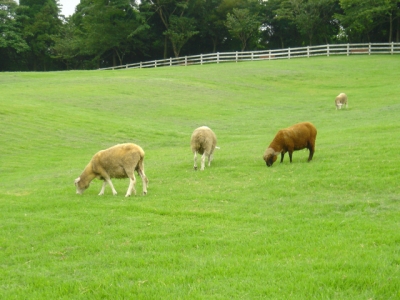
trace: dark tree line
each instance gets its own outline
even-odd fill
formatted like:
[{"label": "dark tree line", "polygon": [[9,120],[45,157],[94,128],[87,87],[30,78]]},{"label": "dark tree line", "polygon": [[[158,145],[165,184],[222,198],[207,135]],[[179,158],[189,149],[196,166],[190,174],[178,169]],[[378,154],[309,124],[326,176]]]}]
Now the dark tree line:
[{"label": "dark tree line", "polygon": [[0,0],[0,71],[36,71],[78,69],[90,69],[176,56],[191,55],[217,52],[272,49],[332,43],[383,42],[400,42],[400,0],[197,0],[143,0],[139,2],[132,0],[81,0],[73,15],[66,18],[60,14],[60,5],[58,0],[20,0],[18,5],[14,0]]}]

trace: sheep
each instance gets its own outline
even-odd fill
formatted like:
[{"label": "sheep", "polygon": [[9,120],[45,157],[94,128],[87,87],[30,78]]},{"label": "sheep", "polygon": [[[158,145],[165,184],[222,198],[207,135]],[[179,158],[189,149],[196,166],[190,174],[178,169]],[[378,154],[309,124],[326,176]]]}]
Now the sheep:
[{"label": "sheep", "polygon": [[107,183],[110,185],[113,195],[118,195],[111,181],[111,178],[130,178],[130,183],[125,197],[129,197],[133,191],[136,196],[135,186],[136,180],[134,173],[135,169],[142,179],[143,185],[143,195],[147,195],[148,180],[144,172],[144,157],[145,153],[141,147],[132,143],[127,143],[123,144],[119,144],[104,150],[97,152],[92,158],[80,176],[75,180],[76,192],[78,194],[82,194],[89,186],[91,182],[95,177],[104,181],[100,192],[98,195],[103,195]]},{"label": "sheep", "polygon": [[201,169],[199,170],[204,170],[205,166],[205,158],[207,154],[208,160],[208,165],[209,167],[213,158],[213,153],[216,147],[217,139],[215,134],[210,128],[206,126],[202,126],[194,130],[194,131],[191,137],[191,148],[194,155],[194,170],[197,170],[197,153],[202,154],[201,163]]},{"label": "sheep", "polygon": [[348,105],[348,99],[346,94],[344,93],[340,93],[335,99],[336,110],[341,109],[343,105],[345,105],[347,109]]},{"label": "sheep", "polygon": [[275,137],[265,152],[263,158],[269,168],[276,160],[278,154],[281,154],[281,163],[283,162],[284,156],[286,152],[289,152],[290,163],[292,163],[292,153],[296,150],[300,150],[305,148],[309,149],[309,155],[308,162],[312,160],[315,149],[315,143],[317,131],[314,125],[309,122],[303,122],[281,130],[279,130]]}]

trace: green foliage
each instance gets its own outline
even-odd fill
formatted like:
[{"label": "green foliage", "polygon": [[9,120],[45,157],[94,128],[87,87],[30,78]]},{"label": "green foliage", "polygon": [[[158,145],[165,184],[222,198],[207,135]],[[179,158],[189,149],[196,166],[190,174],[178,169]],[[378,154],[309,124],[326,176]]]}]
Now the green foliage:
[{"label": "green foliage", "polygon": [[59,35],[52,37],[55,43],[52,49],[52,57],[53,57],[62,61],[66,64],[67,69],[75,68],[79,68],[79,59],[77,59],[80,53],[80,45],[79,41],[77,37],[77,29],[75,25],[72,21],[68,21],[62,27]]},{"label": "green foliage", "polygon": [[338,24],[333,21],[333,16],[338,10],[337,0],[310,0],[306,1],[300,0],[286,0],[284,1],[280,1],[280,7],[275,10],[277,19],[292,21],[296,26],[299,33],[303,36],[303,40],[308,41],[307,45],[312,45],[315,41],[322,42],[320,41],[327,42],[338,32],[339,28]]},{"label": "green foliage", "polygon": [[207,1],[197,0],[196,3],[195,17],[198,22],[198,28],[200,37],[207,40],[212,42],[212,47],[204,47],[205,45],[203,47],[207,49],[213,53],[217,52],[217,45],[223,44],[224,40],[229,34],[226,27],[224,23],[226,18],[227,12],[222,5],[223,1],[221,0],[205,0]]},{"label": "green foliage", "polygon": [[195,20],[191,18],[183,17],[179,17],[172,15],[170,17],[168,29],[164,33],[170,40],[174,51],[175,57],[179,57],[180,51],[184,44],[193,36],[199,33],[199,32],[195,30]]},{"label": "green foliage", "polygon": [[52,64],[51,59],[51,54],[50,50],[54,43],[53,36],[58,34],[61,26],[61,21],[58,17],[58,7],[55,0],[21,0],[20,5],[24,8],[19,11],[20,18],[23,20],[23,33],[26,41],[30,48],[30,51],[26,53],[26,58],[29,64],[31,70],[48,70]]},{"label": "green foliage", "polygon": [[240,40],[242,44],[241,52],[245,50],[247,42],[250,38],[258,33],[261,23],[257,15],[252,15],[248,9],[238,9],[234,8],[232,14],[230,13],[227,14],[227,19],[225,24],[229,31],[232,35]]},{"label": "green foliage", "polygon": [[[389,21],[390,27],[388,37],[388,41],[391,42],[393,33],[393,22],[400,17],[400,10],[399,8],[400,2],[396,0],[358,0],[354,1],[344,0],[340,0],[340,4],[343,10],[343,14],[337,14],[336,16],[341,22],[346,29],[346,32],[350,40],[359,40],[364,35],[368,36],[368,41],[371,41],[370,35],[375,28],[385,22]],[[396,29],[400,30],[400,27]]]},{"label": "green foliage", "polygon": [[119,0],[107,1],[97,0],[89,3],[81,3],[77,12],[78,16],[73,19],[75,27],[80,29],[75,31],[75,36],[78,41],[80,54],[94,56],[94,60],[99,61],[109,50],[112,54],[113,59],[112,61],[113,65],[122,64],[124,56],[134,48],[135,42],[134,36],[142,30],[146,29],[147,27],[144,21],[130,4],[130,0]]},{"label": "green foliage", "polygon": [[382,42],[400,41],[400,0],[369,0],[365,1],[331,0],[270,0],[266,1],[248,0],[144,0],[140,1],[126,0],[81,0],[71,17],[65,18],[60,12],[58,0],[21,0],[18,6],[14,0],[0,0],[0,54],[3,59],[0,63],[0,70],[36,70],[87,69],[120,65],[170,57],[242,50],[272,49],[337,43]]},{"label": "green foliage", "polygon": [[0,70],[18,70],[21,66],[21,62],[19,58],[22,54],[30,49],[23,36],[23,30],[20,18],[17,14],[18,6],[16,2],[12,0],[0,0]]},{"label": "green foliage", "polygon": [[0,48],[12,50],[18,53],[23,52],[28,50],[29,48],[27,44],[23,38],[20,26],[18,23],[16,12],[17,8],[17,3],[12,0],[2,0],[0,3],[0,40]]},{"label": "green foliage", "polygon": [[[0,73],[0,227],[0,299],[356,299],[398,299],[400,295],[400,228],[398,138],[400,133],[399,104],[400,56],[339,56],[182,67],[111,71],[82,71],[35,73]],[[146,151],[145,166],[150,182],[148,195],[124,198],[128,180],[112,180],[119,194],[113,197],[108,188],[104,197],[97,196],[102,183],[96,179],[82,196],[76,195],[73,183],[95,152],[121,142],[135,142]],[[307,151],[295,151],[292,165],[287,160],[270,168],[265,167],[262,155],[278,130],[301,121],[311,121],[318,129],[315,156],[309,164]],[[190,134],[199,125],[208,125],[217,133],[219,147],[211,166],[202,172],[193,170],[193,155],[190,150]],[[334,97],[344,91],[349,98],[349,109],[335,110]],[[141,191],[141,181],[137,180],[137,190]]]}]

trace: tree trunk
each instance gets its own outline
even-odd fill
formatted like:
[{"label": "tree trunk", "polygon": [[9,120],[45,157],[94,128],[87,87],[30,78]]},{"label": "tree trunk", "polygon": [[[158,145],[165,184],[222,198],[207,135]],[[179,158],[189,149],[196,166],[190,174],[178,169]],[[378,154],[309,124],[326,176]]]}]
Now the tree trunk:
[{"label": "tree trunk", "polygon": [[167,36],[165,36],[164,43],[164,56],[163,54],[164,57],[162,58],[166,59],[167,57],[167,43],[168,39],[167,41]]},{"label": "tree trunk", "polygon": [[216,53],[217,43],[217,38],[215,37],[210,39],[212,39],[213,46],[213,50],[212,53]]},{"label": "tree trunk", "polygon": [[178,50],[178,47],[175,42],[171,41],[174,54],[176,58],[178,58],[180,53],[180,47]]}]

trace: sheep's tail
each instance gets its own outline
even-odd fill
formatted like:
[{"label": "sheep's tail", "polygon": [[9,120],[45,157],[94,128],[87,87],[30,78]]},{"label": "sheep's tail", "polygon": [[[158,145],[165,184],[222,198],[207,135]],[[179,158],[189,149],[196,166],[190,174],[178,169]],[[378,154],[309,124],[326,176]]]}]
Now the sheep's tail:
[{"label": "sheep's tail", "polygon": [[220,149],[220,147],[218,146],[216,146],[215,149]]}]

